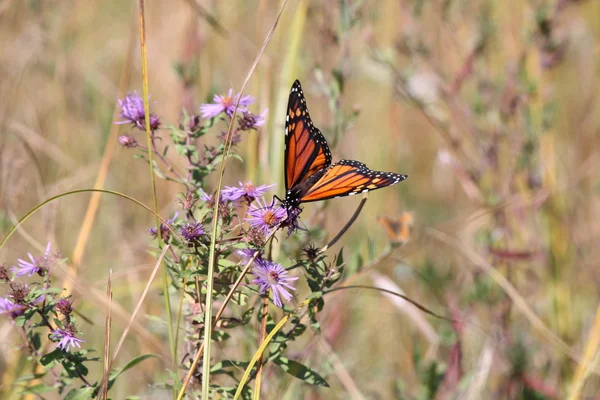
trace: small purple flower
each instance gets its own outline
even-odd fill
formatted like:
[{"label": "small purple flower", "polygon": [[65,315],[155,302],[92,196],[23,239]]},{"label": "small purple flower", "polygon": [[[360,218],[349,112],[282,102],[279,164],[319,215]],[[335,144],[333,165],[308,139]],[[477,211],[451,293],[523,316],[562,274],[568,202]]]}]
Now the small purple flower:
[{"label": "small purple flower", "polygon": [[3,282],[9,282],[11,279],[6,268],[4,264],[0,265],[0,281]]},{"label": "small purple flower", "polygon": [[0,298],[0,315],[7,315],[14,319],[15,318],[23,314],[27,307],[23,305],[14,303],[14,302],[7,298]]},{"label": "small purple flower", "polygon": [[292,294],[287,290],[295,290],[291,283],[299,278],[297,277],[288,277],[289,272],[279,264],[269,261],[261,260],[262,262],[256,264],[253,270],[253,274],[257,277],[251,282],[260,286],[260,293],[263,294],[270,289],[273,293],[273,301],[278,307],[282,308],[281,296],[285,301],[289,301],[292,297]]},{"label": "small purple flower", "polygon": [[[240,93],[233,96],[233,89],[229,89],[227,96],[215,95],[213,98],[213,103],[201,105],[200,110],[202,117],[208,119],[213,118],[224,112],[229,116],[232,116],[237,102],[240,97]],[[242,112],[246,110],[246,106],[250,105],[254,100],[253,96],[245,95],[240,98],[238,111]]]},{"label": "small purple flower", "polygon": [[243,111],[242,116],[238,121],[238,126],[239,130],[245,131],[255,129],[264,125],[266,120],[266,115],[269,109],[265,109],[260,115],[255,115],[248,111]]},{"label": "small purple flower", "polygon": [[40,257],[34,258],[31,253],[27,253],[31,261],[26,261],[22,259],[18,259],[18,267],[14,266],[11,269],[12,272],[16,274],[17,277],[28,275],[30,277],[37,273],[43,276],[44,273],[48,270],[52,263],[53,263],[54,259],[51,253],[51,241],[47,245],[44,255]]},{"label": "small purple flower", "polygon": [[286,210],[287,218],[281,223],[282,227],[288,227],[288,238],[295,230],[301,229],[299,226],[299,216],[303,209],[299,207],[294,207]]},{"label": "small purple flower", "polygon": [[58,341],[57,347],[63,350],[68,352],[71,346],[81,348],[80,343],[85,342],[85,340],[75,337],[75,326],[68,324],[64,329],[58,328],[53,331],[50,335],[50,339],[54,341]]},{"label": "small purple flower", "polygon": [[[127,95],[123,100],[118,99],[119,106],[121,109],[120,116],[126,120],[124,121],[114,122],[117,124],[131,123],[143,131],[145,128],[145,118],[144,101],[135,90],[133,94],[129,93]],[[160,125],[159,117],[154,114],[150,114],[150,127],[153,131],[158,129]]]},{"label": "small purple flower", "polygon": [[139,144],[138,140],[134,137],[129,135],[118,136],[118,140],[121,145],[127,148],[134,148],[138,146]]},{"label": "small purple flower", "polygon": [[251,259],[255,252],[259,251],[259,253],[255,259],[255,263],[258,260],[262,260],[262,253],[260,250],[245,248],[243,249],[237,249],[236,254],[245,262],[246,262]]},{"label": "small purple flower", "polygon": [[192,242],[199,240],[201,236],[205,234],[202,224],[198,222],[194,222],[192,223],[188,223],[181,228],[181,232],[182,236],[186,238],[187,241]]},{"label": "small purple flower", "polygon": [[262,231],[268,236],[271,230],[271,229],[277,226],[286,216],[286,210],[280,206],[275,204],[274,199],[268,206],[263,197],[263,205],[259,200],[257,205],[251,205],[248,211],[248,217],[244,220],[252,227]]},{"label": "small purple flower", "polygon": [[[160,225],[161,237],[163,240],[167,240],[169,236],[169,232],[170,232],[168,227],[161,223]],[[178,215],[178,212],[175,212],[175,213],[171,219],[167,219],[166,221],[168,225],[172,225],[175,221]],[[158,228],[155,227],[148,229],[148,233],[154,237],[155,239],[157,236],[157,229]]]},{"label": "small purple flower", "polygon": [[222,191],[222,196],[223,200],[228,201],[236,202],[243,198],[250,204],[252,202],[257,198],[262,196],[271,188],[275,186],[275,184],[267,185],[260,185],[259,187],[255,187],[250,181],[246,181],[245,183],[239,182],[240,187],[230,187],[226,186]]},{"label": "small purple flower", "polygon": [[199,191],[200,195],[200,199],[205,202],[211,202],[212,199],[212,195],[207,194],[204,190],[200,188]]},{"label": "small purple flower", "polygon": [[57,301],[55,305],[55,309],[62,314],[67,317],[71,314],[73,310],[72,303],[73,302],[66,298],[62,298]]}]

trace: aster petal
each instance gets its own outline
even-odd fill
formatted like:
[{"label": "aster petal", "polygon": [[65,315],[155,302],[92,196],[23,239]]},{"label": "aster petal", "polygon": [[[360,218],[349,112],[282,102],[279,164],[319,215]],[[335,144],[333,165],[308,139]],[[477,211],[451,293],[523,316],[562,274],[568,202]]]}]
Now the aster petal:
[{"label": "aster petal", "polygon": [[203,104],[200,108],[200,113],[203,118],[208,119],[214,118],[227,109],[221,104]]},{"label": "aster petal", "polygon": [[[249,95],[243,95],[239,101],[240,108],[242,106],[247,106],[253,103],[255,98]],[[240,94],[238,94],[237,96],[236,94],[235,102],[237,102],[240,96]]]},{"label": "aster petal", "polygon": [[[273,290],[273,300],[276,305],[280,308],[283,306],[281,300],[277,291],[275,290]],[[265,293],[260,293],[263,294]]]},{"label": "aster petal", "polygon": [[268,108],[267,108],[258,116],[257,117],[255,124],[254,122],[254,127],[257,127],[264,126],[264,125],[266,121],[266,115],[268,111]]}]

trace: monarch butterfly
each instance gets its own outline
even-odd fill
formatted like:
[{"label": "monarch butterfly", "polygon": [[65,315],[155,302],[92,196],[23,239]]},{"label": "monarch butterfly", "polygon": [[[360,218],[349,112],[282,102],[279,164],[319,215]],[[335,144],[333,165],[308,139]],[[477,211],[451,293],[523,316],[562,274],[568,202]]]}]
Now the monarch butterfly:
[{"label": "monarch butterfly", "polygon": [[393,218],[385,217],[377,217],[377,221],[383,226],[390,241],[395,245],[401,245],[407,243],[411,236],[413,225],[413,214],[409,212],[404,212],[398,217]]},{"label": "monarch butterfly", "polygon": [[284,174],[286,193],[282,206],[297,216],[300,203],[304,203],[352,195],[386,187],[404,181],[409,176],[394,173],[370,170],[365,164],[352,160],[344,160],[331,164],[332,156],[324,136],[312,123],[300,83],[297,79],[292,86],[289,97],[285,128],[285,170]]}]

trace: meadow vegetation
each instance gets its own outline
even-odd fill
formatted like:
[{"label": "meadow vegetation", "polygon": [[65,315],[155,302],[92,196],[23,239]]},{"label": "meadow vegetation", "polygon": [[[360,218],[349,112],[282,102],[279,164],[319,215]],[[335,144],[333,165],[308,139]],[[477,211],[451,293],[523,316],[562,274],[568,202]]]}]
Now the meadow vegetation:
[{"label": "meadow vegetation", "polygon": [[[433,399],[600,399],[600,276],[596,262],[600,254],[599,72],[600,2],[593,0],[338,0],[224,0],[70,2],[33,0],[0,2],[0,284],[0,399],[98,398]],[[304,204],[301,214],[291,214],[274,196],[285,198],[284,147],[288,98],[294,79],[300,79],[313,122],[328,141],[334,160],[359,160],[374,169],[410,175],[405,182],[369,194]]]}]

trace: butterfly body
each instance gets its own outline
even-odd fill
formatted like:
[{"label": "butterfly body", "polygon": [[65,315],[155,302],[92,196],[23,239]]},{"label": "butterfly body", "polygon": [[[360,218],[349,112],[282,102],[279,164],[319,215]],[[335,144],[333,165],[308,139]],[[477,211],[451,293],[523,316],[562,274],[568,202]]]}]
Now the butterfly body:
[{"label": "butterfly body", "polygon": [[285,162],[285,176],[286,196],[282,203],[283,207],[289,210],[296,210],[303,203],[353,195],[389,186],[398,183],[407,178],[407,176],[390,172],[376,171],[371,170],[363,163],[352,160],[345,160],[332,164],[332,156],[324,136],[312,123],[300,83],[297,79],[291,88],[286,119]]}]

